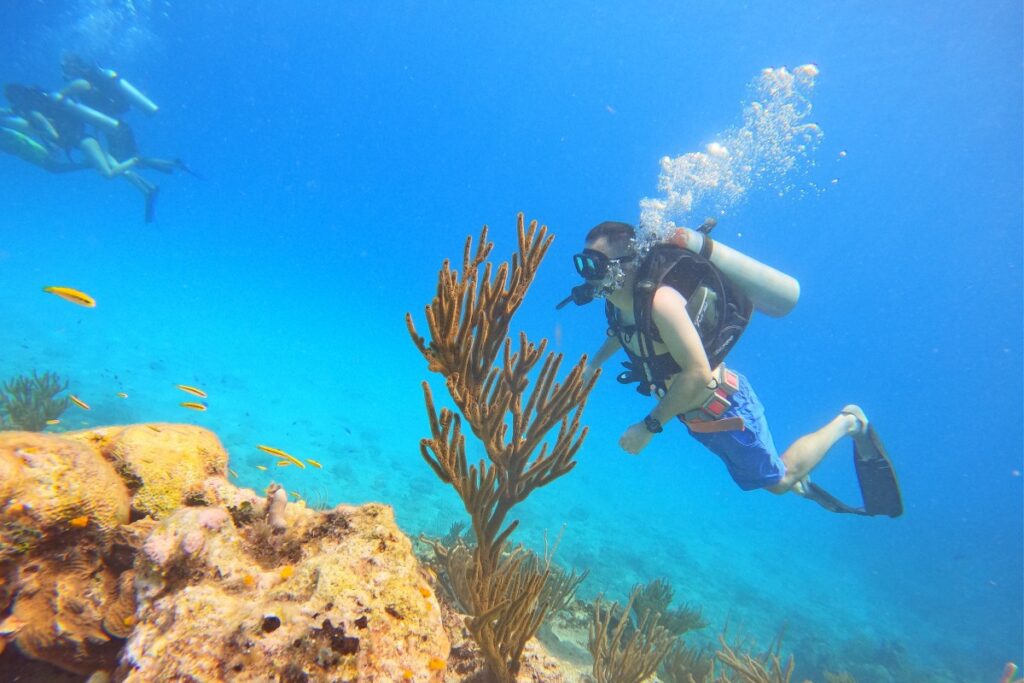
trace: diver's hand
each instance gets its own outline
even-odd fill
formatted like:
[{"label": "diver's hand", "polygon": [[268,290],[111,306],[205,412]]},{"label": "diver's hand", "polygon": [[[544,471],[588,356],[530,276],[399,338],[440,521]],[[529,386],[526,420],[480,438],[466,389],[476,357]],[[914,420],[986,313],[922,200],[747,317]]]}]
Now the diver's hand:
[{"label": "diver's hand", "polygon": [[640,422],[629,427],[619,440],[619,444],[628,454],[637,455],[647,446],[654,434],[648,430],[644,423]]}]

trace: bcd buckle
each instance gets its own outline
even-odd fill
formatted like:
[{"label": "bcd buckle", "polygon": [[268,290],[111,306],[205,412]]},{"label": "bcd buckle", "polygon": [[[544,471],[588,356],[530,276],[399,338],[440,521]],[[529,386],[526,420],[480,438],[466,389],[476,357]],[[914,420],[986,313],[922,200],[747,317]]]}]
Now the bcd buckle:
[{"label": "bcd buckle", "polygon": [[728,369],[723,364],[719,368],[717,373],[708,387],[712,392],[700,407],[690,411],[682,416],[685,422],[701,422],[719,420],[729,409],[731,405],[730,397],[740,389],[738,373]]}]

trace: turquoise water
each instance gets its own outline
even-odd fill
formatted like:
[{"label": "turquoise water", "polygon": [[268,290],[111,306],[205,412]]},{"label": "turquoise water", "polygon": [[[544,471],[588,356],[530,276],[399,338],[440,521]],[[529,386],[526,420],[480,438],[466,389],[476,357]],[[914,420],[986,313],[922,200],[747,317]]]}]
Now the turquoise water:
[{"label": "turquoise water", "polygon": [[[404,313],[412,311],[422,332],[440,261],[461,256],[464,237],[489,223],[497,260],[512,254],[517,211],[548,225],[557,238],[513,327],[573,358],[596,349],[605,336],[600,307],[553,309],[577,281],[569,262],[589,227],[605,219],[638,222],[642,197],[658,197],[659,159],[700,152],[739,128],[762,69],[817,64],[807,119],[823,131],[813,150],[782,149],[792,172],[751,177],[741,197],[719,195],[717,238],[800,279],[801,304],[785,319],[757,318],[729,359],[757,387],[780,447],[823,424],[849,401],[864,406],[897,463],[908,511],[898,520],[836,516],[795,497],[740,492],[717,460],[672,426],[636,458],[623,453],[615,443],[652,405],[605,374],[584,413],[591,430],[572,473],[533,495],[519,511],[518,539],[538,548],[565,528],[556,559],[591,573],[580,593],[622,600],[632,584],[668,576],[680,598],[704,605],[710,639],[727,621],[766,643],[785,622],[800,681],[845,668],[863,681],[996,681],[1005,661],[1024,659],[1022,564],[1021,10],[1018,3],[855,3],[680,7],[676,3],[616,4],[385,3],[377,6],[271,2],[237,4],[69,1],[10,7],[0,32],[4,81],[60,87],[60,55],[73,49],[116,69],[161,106],[156,117],[129,114],[144,153],[185,159],[203,177],[147,175],[162,186],[154,224],[144,225],[142,198],[126,183],[85,172],[57,177],[0,155],[1,379],[36,369],[60,372],[92,411],[68,410],[62,428],[142,421],[189,421],[217,431],[243,484],[262,489],[272,478],[315,499],[388,502],[407,531],[441,534],[463,513],[456,495],[437,480],[417,452],[428,427],[419,386],[428,371],[405,332]],[[814,478],[841,496],[856,497],[848,443],[840,443]],[[255,445],[270,444],[324,463],[323,471],[278,469]],[[96,309],[80,308],[39,291],[48,284],[77,287],[97,298]],[[207,390],[210,410],[199,414],[179,407],[178,382]]]}]

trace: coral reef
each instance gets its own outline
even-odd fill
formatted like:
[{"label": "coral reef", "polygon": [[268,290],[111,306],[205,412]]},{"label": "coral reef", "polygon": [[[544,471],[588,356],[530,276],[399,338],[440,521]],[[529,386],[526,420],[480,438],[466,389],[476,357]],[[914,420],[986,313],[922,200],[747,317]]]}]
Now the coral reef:
[{"label": "coral reef", "polygon": [[[587,433],[580,426],[580,415],[597,376],[584,381],[585,356],[570,371],[562,384],[555,381],[563,357],[549,353],[534,379],[533,390],[527,395],[531,374],[545,353],[547,339],[534,346],[522,333],[515,354],[507,334],[511,319],[520,306],[553,237],[534,221],[525,229],[522,213],[517,218],[519,252],[493,272],[488,258],[494,245],[487,240],[487,226],[483,227],[474,255],[471,236],[466,240],[461,275],[445,261],[438,275],[437,293],[425,312],[431,338],[429,343],[417,333],[410,314],[405,317],[412,340],[426,359],[430,370],[443,374],[448,391],[461,414],[436,406],[428,383],[423,384],[432,437],[421,442],[421,454],[440,479],[454,487],[469,513],[476,542],[470,555],[449,566],[454,573],[451,584],[468,616],[466,623],[487,662],[490,677],[502,683],[515,681],[525,644],[536,634],[550,605],[541,599],[550,576],[548,567],[522,548],[507,552],[508,539],[519,521],[505,522],[512,508],[535,490],[568,473],[575,465],[574,457]],[[470,466],[466,460],[463,418],[484,446],[489,461]],[[553,446],[543,442],[551,430],[560,424]]]},{"label": "coral reef", "polygon": [[44,429],[48,421],[59,418],[69,405],[69,400],[65,397],[56,397],[59,393],[67,389],[68,384],[55,373],[46,372],[39,376],[34,370],[31,376],[21,375],[5,383],[0,390],[0,429],[9,429],[38,432]]}]

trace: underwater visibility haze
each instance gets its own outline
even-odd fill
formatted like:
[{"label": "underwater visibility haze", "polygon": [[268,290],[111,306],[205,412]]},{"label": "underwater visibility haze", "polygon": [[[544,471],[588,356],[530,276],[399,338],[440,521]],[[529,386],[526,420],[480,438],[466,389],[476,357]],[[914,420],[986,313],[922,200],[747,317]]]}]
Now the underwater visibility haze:
[{"label": "underwater visibility haze", "polygon": [[[636,456],[621,449],[618,440],[656,405],[616,380],[624,354],[607,360],[579,420],[587,429],[572,471],[537,489],[508,515],[519,522],[512,539],[585,576],[575,597],[625,602],[633,585],[668,580],[678,603],[699,607],[705,626],[685,635],[688,646],[716,648],[720,632],[758,653],[780,637],[779,653],[795,658],[794,680],[997,682],[1007,663],[1024,661],[1024,406],[1022,247],[1022,9],[1019,2],[634,3],[584,2],[187,3],[168,0],[40,0],[10,3],[0,12],[0,66],[7,91],[0,149],[0,369],[2,430],[19,428],[9,412],[17,378],[54,372],[69,403],[46,433],[143,423],[191,423],[213,431],[227,450],[233,483],[263,493],[275,481],[313,506],[387,503],[406,535],[439,538],[468,517],[463,503],[424,461],[419,443],[432,435],[421,383],[429,382],[436,405],[456,410],[444,383],[410,341],[405,315],[424,336],[442,261],[461,271],[465,239],[487,225],[495,265],[516,253],[518,213],[555,236],[508,331],[516,350],[520,333],[565,356],[556,382],[607,339],[604,301],[554,308],[583,282],[572,265],[589,229],[606,220],[631,223],[645,248],[714,217],[713,240],[797,279],[800,303],[782,317],[756,313],[726,362],[755,386],[779,451],[857,403],[883,441],[903,492],[901,517],[836,514],[798,496],[740,490],[721,462],[673,420]],[[52,137],[21,106],[69,117],[64,101],[87,102],[90,94],[68,92],[67,55],[111,70],[141,96],[122,117],[138,148],[118,157],[126,128],[88,118],[75,139]],[[861,500],[850,439],[843,438],[814,471],[812,480],[845,502]],[[567,645],[551,653],[587,669],[586,649]],[[90,162],[89,135],[108,155],[107,179]],[[469,463],[486,458],[483,444],[467,437]],[[275,448],[297,457],[303,467],[276,465]],[[1,517],[19,502],[0,498]]]}]

